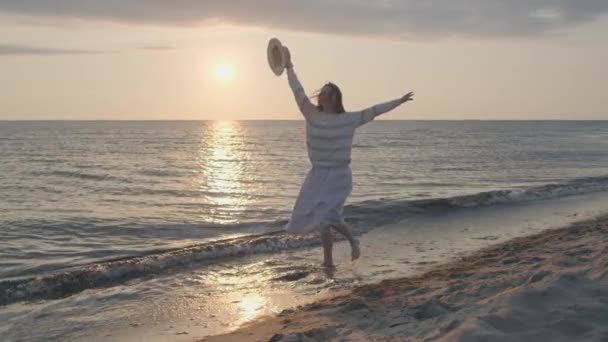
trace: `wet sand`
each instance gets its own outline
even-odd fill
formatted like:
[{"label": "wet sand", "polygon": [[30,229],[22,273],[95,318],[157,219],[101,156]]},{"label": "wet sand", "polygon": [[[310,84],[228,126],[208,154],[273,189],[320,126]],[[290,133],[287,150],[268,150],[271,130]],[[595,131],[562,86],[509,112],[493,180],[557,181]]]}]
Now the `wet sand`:
[{"label": "wet sand", "polygon": [[454,261],[440,265],[421,275],[390,280],[358,287],[351,292],[307,305],[285,310],[276,316],[260,318],[232,333],[205,338],[201,341],[401,341],[608,341],[608,215],[565,227],[511,240],[484,249]]}]

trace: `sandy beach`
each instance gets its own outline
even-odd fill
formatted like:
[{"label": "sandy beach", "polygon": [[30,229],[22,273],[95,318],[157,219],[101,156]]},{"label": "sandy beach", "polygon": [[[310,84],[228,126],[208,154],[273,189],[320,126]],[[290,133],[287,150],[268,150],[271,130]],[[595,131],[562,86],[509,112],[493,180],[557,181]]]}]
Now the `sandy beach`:
[{"label": "sandy beach", "polygon": [[377,284],[360,286],[354,291],[308,305],[286,310],[274,317],[261,318],[229,334],[210,337],[201,341],[476,341],[608,341],[608,222],[608,215],[595,219],[579,222],[564,228],[550,230],[498,244],[437,267],[422,275],[383,281]]}]

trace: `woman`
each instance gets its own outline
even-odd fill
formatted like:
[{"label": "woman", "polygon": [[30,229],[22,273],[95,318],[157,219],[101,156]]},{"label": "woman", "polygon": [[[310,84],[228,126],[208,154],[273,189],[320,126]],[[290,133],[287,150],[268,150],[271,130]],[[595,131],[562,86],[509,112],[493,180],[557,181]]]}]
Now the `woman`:
[{"label": "woman", "polygon": [[354,238],[350,228],[344,221],[342,213],[344,204],[352,189],[352,176],[350,167],[351,149],[355,130],[362,125],[408,101],[414,100],[412,91],[398,99],[377,105],[361,111],[353,112],[345,112],[342,102],[342,93],[334,83],[326,83],[318,94],[318,105],[314,106],[305,93],[294,71],[289,50],[285,47],[286,66],[289,84],[294,94],[298,106],[306,121],[307,143],[308,154],[312,167],[308,173],[302,186],[287,227],[289,233],[305,234],[316,230],[320,230],[324,251],[324,266],[334,268],[332,252],[333,245],[331,228],[343,235],[350,243],[352,261],[360,257],[360,245],[358,239]]}]

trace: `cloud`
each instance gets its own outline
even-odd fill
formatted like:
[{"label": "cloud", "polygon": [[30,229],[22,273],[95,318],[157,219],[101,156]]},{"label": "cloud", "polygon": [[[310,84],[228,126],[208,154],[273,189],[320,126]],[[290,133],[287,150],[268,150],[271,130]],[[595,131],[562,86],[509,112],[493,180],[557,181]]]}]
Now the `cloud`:
[{"label": "cloud", "polygon": [[382,36],[397,39],[417,37],[438,37],[450,35],[481,36],[512,36],[541,35],[596,19],[608,11],[608,1],[604,0],[384,0],[234,0],[102,0],[98,1],[66,0],[41,1],[37,0],[0,0],[0,12],[39,17],[51,17],[63,19],[100,20],[134,24],[146,24],[180,26],[193,26],[216,22],[228,22],[240,25],[297,31],[370,36]]},{"label": "cloud", "polygon": [[59,49],[44,47],[36,47],[20,45],[0,44],[0,56],[13,55],[50,55],[73,54],[91,54],[106,53],[103,51],[82,50],[64,49]]}]

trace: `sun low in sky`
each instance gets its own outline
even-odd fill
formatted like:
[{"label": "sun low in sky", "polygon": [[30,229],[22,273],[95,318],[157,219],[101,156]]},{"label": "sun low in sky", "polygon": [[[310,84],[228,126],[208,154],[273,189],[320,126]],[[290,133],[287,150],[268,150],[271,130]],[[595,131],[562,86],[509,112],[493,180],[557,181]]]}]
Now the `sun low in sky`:
[{"label": "sun low in sky", "polygon": [[236,75],[236,71],[234,67],[231,63],[227,62],[223,62],[218,64],[214,66],[213,71],[213,75],[214,79],[222,83],[229,83],[234,79]]}]

